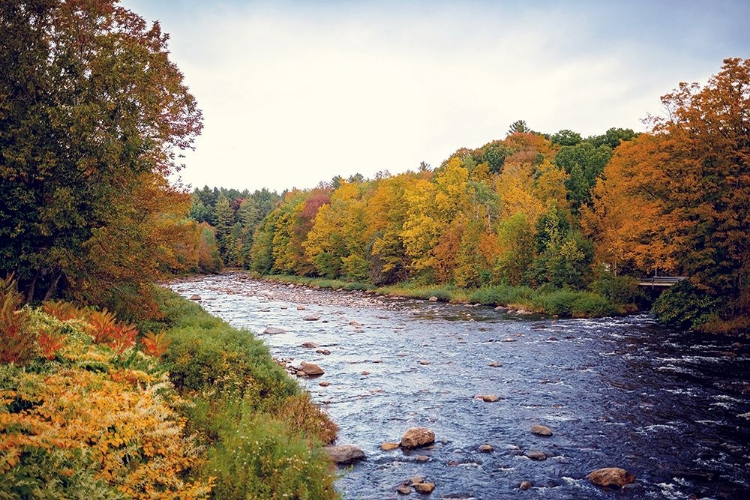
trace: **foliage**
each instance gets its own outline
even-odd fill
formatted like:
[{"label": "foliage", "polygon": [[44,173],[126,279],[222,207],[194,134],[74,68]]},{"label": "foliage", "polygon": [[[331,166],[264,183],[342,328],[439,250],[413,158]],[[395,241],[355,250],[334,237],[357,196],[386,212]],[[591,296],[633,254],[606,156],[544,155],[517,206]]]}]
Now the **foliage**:
[{"label": "foliage", "polygon": [[603,270],[599,270],[597,278],[592,283],[590,287],[591,291],[607,299],[618,306],[639,305],[645,303],[645,295],[638,285],[639,280],[631,276],[623,275],[615,275],[614,273]]},{"label": "foliage", "polygon": [[34,338],[29,333],[27,327],[29,318],[28,311],[19,308],[22,303],[22,295],[17,291],[15,279],[11,276],[6,279],[0,278],[0,363],[24,363],[32,357],[34,348]]},{"label": "foliage", "polygon": [[567,289],[563,289],[544,294],[538,294],[532,299],[532,303],[536,309],[549,314],[560,316],[585,317],[599,317],[612,315],[617,313],[615,306],[606,298],[594,293],[574,291]]},{"label": "foliage", "polygon": [[[612,306],[625,313],[645,303],[634,282],[644,274],[688,274],[698,288],[722,300],[711,323],[714,330],[727,330],[718,323],[739,324],[737,318],[750,317],[749,205],[747,106],[750,101],[750,62],[731,58],[706,86],[683,84],[662,99],[669,116],[649,119],[652,132],[637,134],[633,130],[613,127],[602,134],[585,138],[567,128],[550,135],[533,132],[522,119],[512,124],[507,136],[475,149],[460,147],[433,171],[424,163],[416,170],[393,176],[383,171],[370,180],[358,174],[345,181],[341,176],[310,190],[292,190],[264,213],[249,203],[245,217],[255,229],[244,265],[260,273],[292,274],[383,286],[414,296],[423,296],[411,284],[437,288],[450,301],[472,289],[496,285],[533,286],[538,298],[551,290],[593,291],[574,308],[573,292],[536,301],[538,308],[561,311],[565,314],[609,314]],[[209,206],[216,225],[221,197],[231,200],[235,226],[223,225],[231,238],[240,238],[246,222],[240,220],[237,202],[254,196],[206,187],[194,193],[195,213]],[[226,263],[239,262],[235,253],[224,253]]]},{"label": "foliage", "polygon": [[[38,332],[41,356],[24,367],[14,364],[0,364],[0,489],[2,498],[198,498],[208,498],[213,479],[198,477],[197,470],[204,459],[192,436],[186,434],[186,421],[174,409],[182,403],[151,357],[134,352],[129,359],[140,359],[127,368],[117,351],[96,343],[90,332],[99,333],[99,327],[88,322],[88,318],[98,318],[90,312],[54,303],[46,308],[70,317],[63,321],[41,311],[26,311],[30,331]],[[46,352],[42,338],[56,338],[55,352]],[[97,319],[108,326],[110,332],[116,326],[103,315]]]},{"label": "foliage", "polygon": [[[23,309],[25,330],[60,341],[51,356],[46,356],[42,344],[25,353],[26,365],[0,363],[0,498],[173,498],[178,499],[223,498],[256,494],[266,498],[336,498],[330,461],[319,446],[334,440],[338,428],[270,357],[264,345],[247,332],[238,331],[202,311],[199,306],[161,289],[157,294],[169,329],[157,334],[147,333],[141,340],[144,350],[164,357],[168,366],[132,346],[121,352],[122,338],[128,338],[132,329],[107,312],[83,309],[57,302],[46,303],[43,310]],[[9,296],[20,306],[20,298],[14,288],[3,287],[3,301]]]},{"label": "foliage", "polygon": [[65,291],[78,300],[105,305],[113,311],[128,303],[131,317],[153,313],[147,296],[138,301],[122,300],[121,292],[132,297],[142,294],[146,283],[178,264],[174,248],[192,235],[183,221],[188,208],[188,195],[168,185],[165,177],[177,169],[175,152],[189,148],[201,128],[201,115],[176,66],[168,60],[167,38],[157,22],[152,26],[112,0],[92,2],[36,0],[31,2],[1,2],[0,11],[3,27],[0,33],[0,102],[0,276],[15,275],[26,300],[45,300]]},{"label": "foliage", "polygon": [[88,313],[87,320],[89,330],[95,344],[105,344],[120,354],[135,344],[137,333],[135,326],[120,323],[113,314],[106,310],[98,311],[93,310]]},{"label": "foliage", "polygon": [[688,280],[683,280],[662,293],[653,304],[652,312],[660,323],[677,328],[684,329],[691,328],[698,329],[715,318],[716,313],[721,304],[719,298],[711,295],[704,290],[696,286]]},{"label": "foliage", "polygon": [[473,292],[469,298],[469,302],[492,306],[509,306],[514,305],[529,304],[534,294],[532,288],[506,285],[494,285],[480,288]]},{"label": "foliage", "polygon": [[337,497],[333,487],[333,480],[327,459],[319,448],[311,448],[299,431],[274,418],[258,414],[250,408],[242,406],[239,418],[230,428],[220,431],[220,441],[210,454],[206,468],[216,476],[217,484],[214,492],[215,498],[259,498],[332,499]]},{"label": "foliage", "polygon": [[644,272],[660,269],[687,275],[701,293],[671,292],[682,295],[696,309],[691,313],[667,294],[658,310],[670,317],[669,306],[679,325],[698,327],[707,320],[704,316],[704,299],[717,302],[716,321],[732,321],[750,315],[750,240],[747,236],[750,222],[750,146],[747,117],[750,106],[750,60],[726,59],[720,72],[711,78],[705,86],[682,83],[673,92],[661,97],[669,116],[650,120],[654,130],[619,146],[594,191],[594,203],[591,212],[583,211],[583,227],[596,239],[598,259],[612,264],[616,270],[621,267]]},{"label": "foliage", "polygon": [[161,297],[165,315],[170,324],[167,336],[171,342],[163,358],[175,386],[181,394],[192,399],[193,404],[183,409],[189,418],[189,426],[209,449],[209,459],[202,471],[203,477],[216,477],[214,498],[222,498],[258,494],[268,498],[282,498],[285,493],[294,498],[337,498],[332,486],[333,476],[329,473],[330,461],[319,449],[320,443],[330,443],[335,437],[337,428],[271,357],[266,346],[249,332],[234,329],[224,322],[207,314],[197,305],[168,292],[162,292]]}]

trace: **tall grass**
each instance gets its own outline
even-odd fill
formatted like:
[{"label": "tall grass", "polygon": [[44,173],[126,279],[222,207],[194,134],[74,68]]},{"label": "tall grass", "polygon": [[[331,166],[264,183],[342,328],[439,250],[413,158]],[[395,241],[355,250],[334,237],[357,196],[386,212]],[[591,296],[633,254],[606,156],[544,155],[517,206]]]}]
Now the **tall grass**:
[{"label": "tall grass", "polygon": [[169,348],[163,358],[173,383],[180,393],[191,398],[194,403],[184,408],[191,430],[202,437],[202,443],[209,448],[209,458],[203,471],[204,476],[216,478],[212,498],[304,498],[325,500],[336,498],[330,461],[321,451],[321,445],[333,442],[337,427],[310,399],[272,358],[266,346],[249,332],[233,328],[223,321],[209,315],[196,304],[165,290],[160,295],[163,311],[170,324],[167,334],[170,341]]}]

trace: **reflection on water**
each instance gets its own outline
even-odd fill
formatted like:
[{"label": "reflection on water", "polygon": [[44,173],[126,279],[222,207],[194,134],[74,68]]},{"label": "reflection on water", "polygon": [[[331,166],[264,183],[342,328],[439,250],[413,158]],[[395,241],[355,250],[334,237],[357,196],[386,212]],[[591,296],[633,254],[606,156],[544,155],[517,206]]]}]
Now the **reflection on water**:
[{"label": "reflection on water", "polygon": [[[580,499],[609,497],[613,494],[591,485],[583,478],[593,469],[615,466],[629,470],[638,480],[626,494],[634,498],[747,498],[750,487],[750,348],[722,339],[697,337],[660,328],[645,315],[593,320],[560,320],[510,315],[490,308],[376,297],[361,293],[319,291],[255,281],[238,274],[196,278],[175,283],[171,287],[183,296],[201,295],[203,308],[235,326],[262,333],[268,326],[283,327],[287,333],[261,336],[275,357],[318,363],[327,373],[321,378],[300,381],[341,427],[338,444],[357,444],[368,458],[346,471],[337,484],[345,499],[411,498],[397,495],[395,486],[417,474],[438,485],[431,497],[493,499],[522,494],[528,498]],[[383,452],[379,446],[386,441],[398,441],[404,429],[423,425],[435,431],[438,442],[429,449]],[[528,431],[537,423],[553,428],[553,437],[538,437]],[[300,346],[308,340],[331,352],[328,356]],[[525,457],[528,450],[542,450],[548,458],[540,462]],[[474,396],[493,394],[500,399],[489,404]],[[518,487],[522,480],[535,485],[522,493]],[[492,445],[490,454],[477,451],[482,444]],[[312,314],[320,316],[316,322],[303,319]]]}]

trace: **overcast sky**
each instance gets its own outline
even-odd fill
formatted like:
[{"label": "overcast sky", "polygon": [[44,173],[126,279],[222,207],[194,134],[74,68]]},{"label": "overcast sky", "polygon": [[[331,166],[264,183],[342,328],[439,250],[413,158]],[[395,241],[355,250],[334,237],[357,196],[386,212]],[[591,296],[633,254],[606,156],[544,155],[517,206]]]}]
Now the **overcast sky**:
[{"label": "overcast sky", "polygon": [[568,128],[585,136],[604,133],[610,126],[644,130],[642,118],[663,112],[659,98],[683,81],[705,83],[727,57],[750,57],[750,1],[633,0],[629,1],[380,1],[122,0],[122,4],[150,21],[158,20],[170,37],[172,60],[178,65],[204,113],[204,131],[186,160],[181,181],[196,186],[278,190],[312,187],[335,176],[371,175],[384,169],[394,174],[418,167],[422,160],[436,167],[459,147],[475,148],[506,136],[510,123],[523,118],[532,129],[550,134]]}]

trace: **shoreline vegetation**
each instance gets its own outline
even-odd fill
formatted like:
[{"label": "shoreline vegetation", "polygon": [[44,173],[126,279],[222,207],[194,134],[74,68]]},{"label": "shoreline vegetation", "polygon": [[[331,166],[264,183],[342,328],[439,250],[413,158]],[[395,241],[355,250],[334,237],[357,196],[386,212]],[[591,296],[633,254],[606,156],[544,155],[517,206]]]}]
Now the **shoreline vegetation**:
[{"label": "shoreline vegetation", "polygon": [[[289,498],[336,499],[334,466],[321,447],[335,440],[337,427],[271,356],[266,346],[250,332],[230,327],[227,323],[206,313],[200,306],[160,287],[154,291],[165,319],[135,326],[119,322],[111,313],[60,302],[45,302],[39,307],[24,305],[11,280],[3,280],[0,287],[1,322],[0,369],[0,498],[194,499],[207,498]],[[157,335],[150,331],[156,327],[163,329]]]},{"label": "shoreline vegetation", "polygon": [[[638,304],[644,304],[647,298],[637,288],[637,283],[627,280],[629,302],[619,302],[599,293],[566,289],[550,290],[539,289],[535,290],[529,287],[504,285],[486,286],[475,289],[462,288],[449,285],[423,285],[416,283],[401,283],[396,285],[378,286],[367,283],[315,277],[307,277],[292,275],[258,275],[251,272],[249,275],[258,279],[325,289],[368,292],[383,295],[452,303],[474,304],[506,309],[524,314],[533,313],[562,317],[585,318],[592,318],[621,315],[637,312],[641,310]],[[240,270],[226,270],[230,272],[248,272]]]}]

